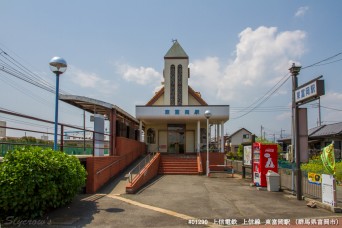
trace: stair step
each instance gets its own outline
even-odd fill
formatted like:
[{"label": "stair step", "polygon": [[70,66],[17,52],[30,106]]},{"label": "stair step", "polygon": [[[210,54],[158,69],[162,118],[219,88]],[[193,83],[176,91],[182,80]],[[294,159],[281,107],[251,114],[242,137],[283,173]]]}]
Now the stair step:
[{"label": "stair step", "polygon": [[160,166],[177,166],[175,167],[179,166],[184,167],[184,166],[193,167],[197,167],[197,163],[190,164],[180,163],[169,163],[167,164],[160,164]]},{"label": "stair step", "polygon": [[174,171],[180,170],[184,171],[191,170],[196,170],[194,171],[198,170],[197,167],[161,167],[157,170],[176,170]]},{"label": "stair step", "polygon": [[168,175],[197,175],[200,173],[196,172],[158,172],[159,174]]},{"label": "stair step", "polygon": [[188,175],[198,175],[197,158],[196,156],[186,155],[162,155],[161,158],[159,167],[158,172],[159,174]]}]

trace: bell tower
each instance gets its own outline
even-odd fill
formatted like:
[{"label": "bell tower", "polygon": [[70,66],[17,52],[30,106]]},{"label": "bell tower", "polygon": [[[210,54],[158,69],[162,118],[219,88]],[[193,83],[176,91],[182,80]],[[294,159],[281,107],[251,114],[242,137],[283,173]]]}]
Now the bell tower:
[{"label": "bell tower", "polygon": [[164,57],[164,69],[163,73],[165,93],[164,94],[164,105],[176,106],[189,105],[188,96],[188,79],[190,75],[188,67],[189,63],[189,58],[177,40],[173,40],[173,44]]}]

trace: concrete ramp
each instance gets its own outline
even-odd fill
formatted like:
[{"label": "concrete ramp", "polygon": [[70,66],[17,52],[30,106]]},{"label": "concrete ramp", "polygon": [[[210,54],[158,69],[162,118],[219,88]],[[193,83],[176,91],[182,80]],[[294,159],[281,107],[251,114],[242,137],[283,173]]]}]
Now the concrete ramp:
[{"label": "concrete ramp", "polygon": [[128,182],[128,175],[131,170],[145,158],[145,156],[141,156],[143,157],[139,158],[129,166],[121,172],[118,176],[114,177],[111,181],[98,191],[98,193],[109,194],[121,195],[126,193],[126,186]]}]

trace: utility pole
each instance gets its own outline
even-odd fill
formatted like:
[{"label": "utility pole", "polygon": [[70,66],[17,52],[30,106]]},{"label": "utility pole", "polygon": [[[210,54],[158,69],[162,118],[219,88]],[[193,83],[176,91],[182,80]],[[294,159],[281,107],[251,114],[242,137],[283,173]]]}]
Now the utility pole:
[{"label": "utility pole", "polygon": [[83,129],[84,127],[83,136],[83,144],[84,154],[86,154],[86,114],[84,109],[83,114]]},{"label": "utility pole", "polygon": [[262,134],[263,130],[263,126],[261,124],[261,128],[260,137],[262,140],[263,132]]},{"label": "utility pole", "polygon": [[282,132],[285,132],[285,130],[281,129],[280,137],[282,140],[283,136]]},{"label": "utility pole", "polygon": [[296,183],[296,188],[297,200],[302,200],[302,194],[301,179],[302,177],[300,167],[300,161],[299,140],[299,127],[298,108],[295,101],[295,92],[298,86],[298,80],[297,76],[300,72],[301,66],[297,66],[293,63],[292,67],[289,69],[292,76],[292,148],[294,149],[296,165],[297,176]]},{"label": "utility pole", "polygon": [[318,110],[319,114],[318,112],[319,116],[319,126],[321,126],[321,122],[322,124],[321,119],[321,109],[320,100],[320,96],[318,99]]}]

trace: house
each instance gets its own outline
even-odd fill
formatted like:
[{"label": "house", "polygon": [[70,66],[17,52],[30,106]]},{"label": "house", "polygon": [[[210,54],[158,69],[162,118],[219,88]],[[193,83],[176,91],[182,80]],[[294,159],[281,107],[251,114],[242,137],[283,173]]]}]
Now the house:
[{"label": "house", "polygon": [[[336,159],[341,159],[342,157],[341,151],[342,141],[342,122],[337,123],[318,126],[310,129],[308,131],[308,146],[309,150],[308,152],[310,156],[319,155],[324,147],[328,145],[333,141],[334,141],[335,156]],[[285,139],[281,139],[277,141],[283,143],[284,147],[286,147],[291,144],[291,138],[287,138]]]},{"label": "house", "polygon": [[0,121],[0,138],[5,138],[6,136],[6,122],[4,121]]},{"label": "house", "polygon": [[241,128],[229,136],[226,137],[225,143],[227,147],[227,151],[230,151],[236,153],[240,144],[250,143],[252,139],[252,133],[246,129],[245,128]]}]

